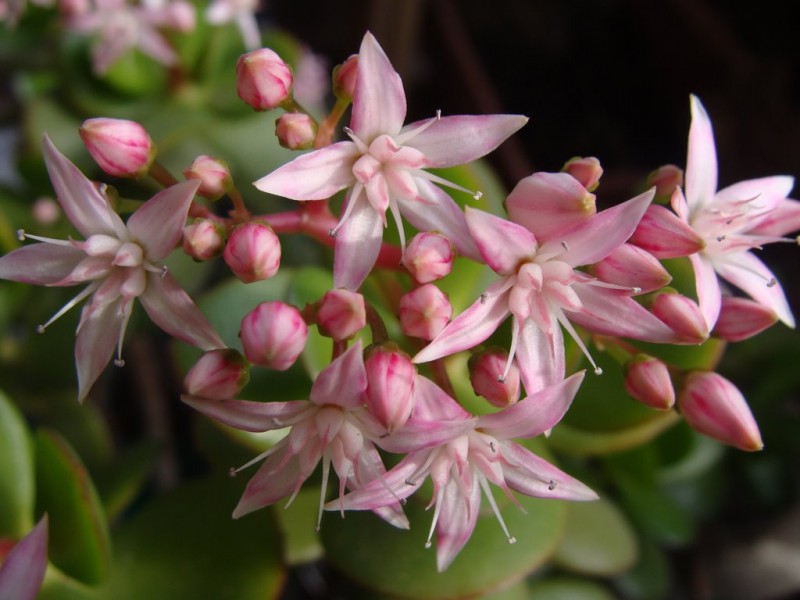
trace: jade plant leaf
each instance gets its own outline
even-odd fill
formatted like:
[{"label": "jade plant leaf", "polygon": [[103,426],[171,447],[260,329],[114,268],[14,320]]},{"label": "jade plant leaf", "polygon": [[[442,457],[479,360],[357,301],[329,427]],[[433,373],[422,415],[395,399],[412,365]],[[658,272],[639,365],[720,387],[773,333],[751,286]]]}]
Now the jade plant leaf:
[{"label": "jade plant leaf", "polygon": [[23,416],[5,395],[0,391],[0,537],[6,536],[19,539],[33,527],[34,488],[34,467],[31,440]]}]

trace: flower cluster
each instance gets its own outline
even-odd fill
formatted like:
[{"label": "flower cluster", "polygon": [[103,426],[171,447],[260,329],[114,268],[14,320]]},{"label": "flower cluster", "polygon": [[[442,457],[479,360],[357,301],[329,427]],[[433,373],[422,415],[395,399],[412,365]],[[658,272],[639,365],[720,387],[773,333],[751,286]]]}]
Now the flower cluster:
[{"label": "flower cluster", "polygon": [[[776,276],[751,252],[800,228],[800,202],[788,198],[794,179],[782,176],[746,181],[718,190],[716,156],[710,118],[693,95],[685,185],[678,170],[660,170],[651,189],[613,207],[598,211],[595,195],[603,170],[593,157],[571,159],[560,173],[535,172],[519,181],[504,200],[505,216],[487,211],[479,191],[467,189],[433,170],[463,165],[487,155],[528,122],[524,115],[440,115],[405,125],[407,107],[403,83],[373,34],[365,34],[358,53],[334,70],[336,106],[321,123],[294,101],[294,73],[275,51],[263,49],[251,15],[257,3],[216,0],[206,13],[210,23],[237,22],[250,51],[236,65],[238,97],[258,111],[284,110],[275,131],[283,147],[310,150],[255,181],[257,190],[299,202],[284,213],[252,215],[224,160],[201,154],[184,171],[181,183],[157,162],[156,147],[142,125],[114,119],[90,119],[80,134],[99,167],[112,177],[151,177],[165,187],[122,222],[107,186],[93,184],[44,136],[44,157],[59,204],[83,239],[56,240],[21,232],[19,238],[36,240],[0,258],[0,278],[47,286],[87,286],[40,329],[86,298],[74,347],[80,401],[84,400],[115,352],[121,366],[124,336],[136,298],[159,328],[205,352],[186,376],[183,402],[224,425],[248,432],[283,431],[283,438],[247,465],[262,462],[232,514],[236,518],[295,495],[320,466],[322,475],[317,525],[325,511],[370,510],[395,527],[409,528],[402,504],[431,477],[433,513],[428,545],[436,535],[437,569],[445,570],[471,538],[484,496],[509,543],[514,541],[491,489],[495,485],[514,504],[516,493],[539,498],[586,501],[598,498],[594,491],[514,440],[546,435],[564,418],[584,379],[583,361],[600,377],[599,353],[613,355],[624,374],[627,394],[655,410],[676,409],[696,431],[744,450],[759,450],[763,441],[746,401],[733,384],[714,372],[683,369],[645,351],[641,343],[698,345],[712,336],[732,342],[748,338],[779,320],[793,328],[793,317]],[[281,235],[304,234],[332,248],[333,286],[318,301],[301,308],[279,300],[263,301],[240,321],[241,352],[227,346],[161,262],[178,246],[198,262],[222,257],[231,274],[245,284],[272,279],[281,270]],[[67,16],[75,29],[98,34],[94,68],[102,73],[132,44],[168,65],[175,60],[162,31],[195,26],[182,2],[128,4],[120,0],[99,0]],[[303,353],[312,326],[331,341],[333,359],[313,379],[307,398],[282,402],[239,399],[251,368],[289,370]],[[438,285],[464,260],[484,265],[492,283],[455,317],[450,300]],[[399,274],[383,292],[398,315],[400,339],[392,339],[363,284],[380,268]],[[447,375],[448,362],[469,351],[468,375],[476,395],[487,400],[483,411],[475,415],[463,406]],[[694,272],[695,290],[673,288],[662,259],[686,257]],[[342,140],[334,142],[335,128],[348,105],[352,112]],[[384,241],[389,213],[400,244]],[[339,480],[336,498],[327,495],[331,467]],[[224,196],[234,207],[225,214],[210,205]],[[670,206],[656,202],[667,186]]]}]

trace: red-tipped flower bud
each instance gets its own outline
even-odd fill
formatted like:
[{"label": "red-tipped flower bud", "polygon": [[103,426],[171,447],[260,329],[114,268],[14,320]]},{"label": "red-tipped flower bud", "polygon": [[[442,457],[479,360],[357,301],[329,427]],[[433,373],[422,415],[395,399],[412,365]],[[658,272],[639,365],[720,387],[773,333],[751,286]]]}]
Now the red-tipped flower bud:
[{"label": "red-tipped flower bud", "polygon": [[671,277],[661,263],[653,256],[639,247],[629,244],[622,244],[614,249],[607,257],[590,267],[590,272],[595,276],[604,281],[632,289],[636,293],[647,293],[661,288],[671,282]]},{"label": "red-tipped flower bud", "polygon": [[225,243],[226,230],[223,224],[211,219],[199,218],[186,225],[183,230],[183,248],[186,254],[199,261],[205,261],[215,257],[222,253]]},{"label": "red-tipped flower bud", "polygon": [[410,416],[413,406],[416,370],[408,355],[397,349],[387,346],[372,348],[365,361],[368,384],[366,394],[367,405],[372,415],[390,432],[402,427]]},{"label": "red-tipped flower bud", "polygon": [[738,342],[752,337],[776,323],[778,318],[775,312],[759,303],[749,299],[737,297],[723,296],[720,313],[713,331],[713,335],[732,342]]},{"label": "red-tipped flower bud", "polygon": [[494,406],[503,408],[515,403],[519,400],[520,390],[520,376],[516,362],[512,362],[507,373],[505,373],[508,362],[508,354],[506,350],[499,348],[490,348],[472,356],[468,361],[470,380],[474,392],[478,395],[483,397]]},{"label": "red-tipped flower bud", "polygon": [[244,317],[241,323],[240,335],[245,355],[250,362],[260,366],[280,371],[286,370],[292,366],[304,349],[308,333],[308,328],[299,310],[293,306],[277,301],[262,303]]},{"label": "red-tipped flower bud", "polygon": [[358,66],[358,55],[351,55],[346,61],[334,68],[332,76],[332,86],[335,97],[349,100],[353,98],[357,76]]},{"label": "red-tipped flower bud", "polygon": [[433,284],[425,284],[402,296],[399,303],[399,317],[402,329],[406,335],[426,340],[432,340],[448,323],[452,315],[452,307],[446,294]]},{"label": "red-tipped flower bud", "polygon": [[233,349],[217,349],[204,353],[187,374],[184,380],[184,387],[188,395],[215,400],[220,400],[234,398],[249,381],[249,368],[243,356],[237,351]]},{"label": "red-tipped flower bud", "polygon": [[665,363],[660,360],[650,356],[640,354],[631,359],[625,366],[625,374],[624,385],[626,390],[631,397],[657,410],[666,410],[672,407],[675,401],[675,393],[668,369]]},{"label": "red-tipped flower bud", "polygon": [[655,197],[661,199],[669,199],[678,187],[683,187],[683,172],[679,167],[669,164],[660,167],[648,175],[646,182],[646,188],[656,187]]},{"label": "red-tipped flower bud", "polygon": [[187,180],[194,179],[201,181],[197,194],[210,200],[217,200],[229,192],[233,186],[233,180],[229,170],[225,162],[206,155],[200,155],[193,162],[190,167],[182,171]]},{"label": "red-tipped flower bud", "polygon": [[269,226],[264,224],[251,222],[240,225],[231,232],[225,247],[223,256],[226,263],[237,278],[246,283],[250,283],[270,278],[276,274],[280,265],[281,251],[279,239]]},{"label": "red-tipped flower bud", "polygon": [[755,451],[763,448],[763,442],[756,422],[743,395],[730,381],[713,372],[695,372],[688,376],[678,400],[679,410],[689,425],[698,432],[745,451]]},{"label": "red-tipped flower bud", "polygon": [[238,59],[236,67],[237,83],[237,92],[240,98],[256,110],[261,111],[273,109],[279,106],[290,98],[293,81],[293,75],[290,67],[271,49],[263,48],[244,54]]},{"label": "red-tipped flower bud", "polygon": [[403,257],[403,263],[415,280],[421,283],[428,283],[439,279],[449,274],[453,266],[454,254],[453,248],[447,237],[437,233],[425,232],[415,235],[406,248]]},{"label": "red-tipped flower bud", "polygon": [[573,177],[588,191],[594,191],[597,187],[603,172],[600,162],[596,157],[575,157],[571,159],[562,167],[562,171],[568,173]]},{"label": "red-tipped flower bud", "polygon": [[362,329],[366,324],[366,311],[364,298],[361,294],[344,289],[335,289],[327,292],[317,305],[316,320],[320,333],[337,341],[349,338]]},{"label": "red-tipped flower bud", "polygon": [[147,173],[156,155],[156,148],[143,126],[133,121],[107,118],[93,118],[85,121],[78,132],[92,157],[107,174],[117,177],[142,177]]},{"label": "red-tipped flower bud", "polygon": [[298,150],[311,148],[315,139],[318,127],[314,119],[307,114],[303,113],[293,113],[285,113],[276,120],[276,127],[275,132],[281,146],[294,150]]},{"label": "red-tipped flower bud", "polygon": [[705,341],[709,335],[708,327],[699,307],[695,301],[672,290],[668,289],[656,295],[652,302],[651,310],[656,316],[673,330],[680,341],[684,343],[692,343],[699,344]]},{"label": "red-tipped flower bud", "polygon": [[664,206],[651,204],[632,235],[627,241],[647,251],[657,258],[662,259],[688,256],[702,250],[705,246],[703,239],[685,222]]}]

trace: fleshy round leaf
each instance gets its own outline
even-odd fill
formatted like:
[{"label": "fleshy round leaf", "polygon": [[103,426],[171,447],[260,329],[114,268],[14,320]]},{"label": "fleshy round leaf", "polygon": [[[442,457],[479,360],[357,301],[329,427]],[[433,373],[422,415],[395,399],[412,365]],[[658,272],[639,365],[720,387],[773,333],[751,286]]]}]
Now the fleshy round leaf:
[{"label": "fleshy round leaf", "polygon": [[535,582],[530,586],[528,600],[613,600],[617,597],[607,588],[596,582],[578,579],[571,579],[561,577]]},{"label": "fleshy round leaf", "polygon": [[6,536],[18,539],[27,533],[33,526],[34,488],[34,469],[31,442],[23,416],[5,395],[0,391],[0,537]]}]

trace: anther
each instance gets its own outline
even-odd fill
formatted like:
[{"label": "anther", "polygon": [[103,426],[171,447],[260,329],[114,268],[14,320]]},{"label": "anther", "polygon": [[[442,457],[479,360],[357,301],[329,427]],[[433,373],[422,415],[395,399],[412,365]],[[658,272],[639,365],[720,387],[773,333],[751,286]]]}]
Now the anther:
[{"label": "anther", "polygon": [[167,266],[165,265],[164,264],[161,268],[160,273],[160,277],[163,279],[167,274],[169,270]]},{"label": "anther", "polygon": [[500,376],[499,374],[497,381],[500,383],[504,383],[506,379],[505,375],[501,374]]},{"label": "anther", "polygon": [[569,247],[567,243],[567,242],[562,240],[560,243],[560,244],[565,251],[569,251]]},{"label": "anther", "polygon": [[484,193],[480,191],[476,191],[473,196],[474,201],[475,200],[478,200],[482,198],[483,194]]},{"label": "anther", "polygon": [[553,490],[557,487],[557,482],[554,480],[550,480],[548,484],[548,489],[552,491]]},{"label": "anther", "polygon": [[515,537],[511,536],[513,537],[509,537],[507,541],[508,541],[509,544],[513,544],[517,541]]},{"label": "anther", "polygon": [[415,483],[414,481],[410,479],[406,479],[404,482],[406,485],[413,486],[415,485]]},{"label": "anther", "polygon": [[489,442],[489,446],[491,450],[493,453],[496,452],[496,447],[494,442],[492,441],[493,442]]},{"label": "anther", "polygon": [[484,292],[480,296],[480,303],[483,304],[486,302],[487,296]]},{"label": "anther", "polygon": [[26,235],[24,229],[18,229],[16,233],[19,241],[23,241],[26,239]]},{"label": "anther", "polygon": [[328,234],[330,237],[335,238],[337,237],[337,232],[332,228],[328,230]]},{"label": "anther", "polygon": [[38,334],[42,334],[44,333],[46,329],[45,325],[39,324],[41,325],[37,325],[35,329]]},{"label": "anther", "polygon": [[228,472],[228,476],[231,478],[235,478],[237,474],[237,469],[233,467],[230,467]]},{"label": "anther", "polygon": [[632,293],[635,294],[639,294],[642,292],[642,288],[636,286],[632,288],[631,289]]},{"label": "anther", "polygon": [[115,366],[119,367],[123,367],[125,364],[125,363],[124,359],[118,358],[113,361]]},{"label": "anther", "polygon": [[725,235],[721,235],[716,237],[716,241],[721,242],[725,240],[727,236]]},{"label": "anther", "polygon": [[767,287],[770,288],[775,287],[773,286],[777,285],[777,281],[773,276],[767,283]]},{"label": "anther", "polygon": [[597,366],[594,370],[594,374],[597,375],[602,375],[603,373],[603,372],[602,368],[598,367]]},{"label": "anther", "polygon": [[426,540],[424,547],[427,549],[431,548],[432,545],[432,541],[430,540]]}]

